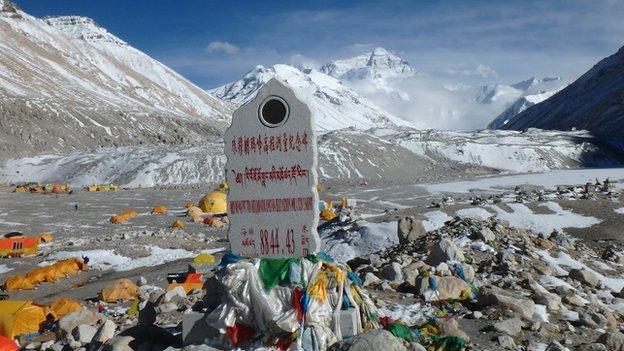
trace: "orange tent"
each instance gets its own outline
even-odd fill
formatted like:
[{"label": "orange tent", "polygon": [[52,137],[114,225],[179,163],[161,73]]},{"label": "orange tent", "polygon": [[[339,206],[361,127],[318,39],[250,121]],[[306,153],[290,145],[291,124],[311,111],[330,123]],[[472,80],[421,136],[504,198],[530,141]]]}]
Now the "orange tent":
[{"label": "orange tent", "polygon": [[177,219],[172,223],[171,228],[177,229],[181,229],[185,227],[185,223],[179,219]]},{"label": "orange tent", "polygon": [[126,218],[133,218],[138,216],[138,212],[134,210],[129,210],[122,212],[117,215],[128,217]]},{"label": "orange tent", "polygon": [[34,285],[45,282],[54,282],[61,278],[64,278],[65,276],[58,268],[53,265],[49,265],[51,266],[40,267],[32,270],[27,273],[26,276]]},{"label": "orange tent", "polygon": [[34,237],[14,236],[15,237],[4,238],[0,238],[0,257],[13,256],[15,257],[23,255],[36,255],[38,248],[38,238]]},{"label": "orange tent", "polygon": [[60,297],[53,300],[49,306],[50,310],[54,313],[55,319],[59,319],[70,313],[74,312],[78,312],[82,311],[82,306],[75,300],[68,297]]},{"label": "orange tent", "polygon": [[176,288],[176,287],[181,286],[185,291],[187,295],[192,291],[201,290],[203,287],[203,274],[199,273],[188,273],[184,283],[183,284],[175,283],[171,283],[167,286],[166,291],[169,291]]},{"label": "orange tent", "polygon": [[0,351],[15,351],[19,350],[19,348],[17,344],[11,339],[7,337],[0,335]]},{"label": "orange tent", "polygon": [[44,232],[40,234],[38,238],[39,242],[48,243],[53,241],[53,237],[51,233],[49,232]]},{"label": "orange tent", "polygon": [[25,290],[30,290],[34,289],[36,284],[33,284],[27,277],[20,275],[11,276],[6,279],[4,286],[4,290],[8,292],[12,291]]},{"label": "orange tent", "polygon": [[114,224],[123,224],[127,223],[128,219],[127,217],[118,215],[115,215],[111,217],[109,221]]},{"label": "orange tent", "polygon": [[167,208],[163,205],[161,204],[159,204],[155,206],[154,207],[151,211],[151,214],[167,214]]},{"label": "orange tent", "polygon": [[0,335],[7,337],[12,339],[20,335],[33,333],[39,331],[40,324],[46,320],[45,308],[30,301],[6,300],[0,300]]},{"label": "orange tent", "polygon": [[138,293],[138,286],[129,279],[123,278],[109,284],[105,286],[100,293],[100,299],[103,301],[112,303],[113,302],[134,300]]},{"label": "orange tent", "polygon": [[191,218],[200,217],[203,215],[203,212],[201,208],[195,206],[188,208],[186,215]]}]

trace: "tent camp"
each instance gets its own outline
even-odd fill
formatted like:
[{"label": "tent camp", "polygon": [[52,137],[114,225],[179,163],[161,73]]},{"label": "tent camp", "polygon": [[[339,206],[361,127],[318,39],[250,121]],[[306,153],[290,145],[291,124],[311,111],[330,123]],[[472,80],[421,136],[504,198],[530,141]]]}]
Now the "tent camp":
[{"label": "tent camp", "polygon": [[209,193],[202,198],[199,203],[198,206],[202,211],[215,214],[219,214],[227,212],[227,196],[224,192],[215,191]]},{"label": "tent camp", "polygon": [[81,305],[75,300],[71,298],[67,297],[58,297],[51,302],[49,306],[50,311],[53,313],[55,319],[57,320],[72,312],[79,312],[83,309]]},{"label": "tent camp", "polygon": [[133,300],[136,298],[138,291],[138,286],[130,280],[123,278],[125,279],[120,279],[105,286],[100,293],[100,298],[102,301],[109,302],[126,301]]},{"label": "tent camp", "polygon": [[21,235],[16,235],[14,236],[0,238],[0,257],[5,257],[9,256],[16,257],[24,255],[36,255],[38,248],[38,237],[28,237]]},{"label": "tent camp", "polygon": [[167,214],[167,209],[164,205],[160,204],[157,205],[152,208],[151,213],[152,214]]},{"label": "tent camp", "polygon": [[65,277],[75,275],[81,271],[87,270],[87,266],[83,260],[79,258],[71,258],[65,260],[59,261],[51,265],[42,267],[38,267],[31,270],[24,276],[18,275],[7,278],[3,288],[7,291],[27,290],[32,289],[37,285],[44,282],[54,282]]},{"label": "tent camp", "polygon": [[0,335],[13,339],[17,336],[37,332],[40,328],[40,324],[46,320],[45,307],[35,304],[31,301],[9,300],[2,300],[0,303]]}]

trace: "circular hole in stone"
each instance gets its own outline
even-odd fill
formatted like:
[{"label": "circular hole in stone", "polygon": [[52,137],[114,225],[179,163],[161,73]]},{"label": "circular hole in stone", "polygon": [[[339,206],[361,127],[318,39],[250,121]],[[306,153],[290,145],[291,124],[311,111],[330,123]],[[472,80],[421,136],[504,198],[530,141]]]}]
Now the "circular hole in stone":
[{"label": "circular hole in stone", "polygon": [[259,114],[260,121],[266,126],[273,128],[277,127],[285,123],[288,117],[289,113],[289,109],[287,103],[283,99],[276,96],[270,96],[260,105]]}]

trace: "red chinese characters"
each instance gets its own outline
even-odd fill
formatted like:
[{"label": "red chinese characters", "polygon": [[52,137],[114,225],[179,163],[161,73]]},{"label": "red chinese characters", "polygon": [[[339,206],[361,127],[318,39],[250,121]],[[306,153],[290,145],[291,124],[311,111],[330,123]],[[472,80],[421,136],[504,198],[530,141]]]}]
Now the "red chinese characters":
[{"label": "red chinese characters", "polygon": [[249,155],[254,155],[269,154],[279,152],[303,152],[307,151],[309,137],[307,132],[303,132],[287,133],[283,133],[275,135],[267,135],[267,134],[255,136],[234,136],[230,143],[231,151],[235,154],[240,156]]}]

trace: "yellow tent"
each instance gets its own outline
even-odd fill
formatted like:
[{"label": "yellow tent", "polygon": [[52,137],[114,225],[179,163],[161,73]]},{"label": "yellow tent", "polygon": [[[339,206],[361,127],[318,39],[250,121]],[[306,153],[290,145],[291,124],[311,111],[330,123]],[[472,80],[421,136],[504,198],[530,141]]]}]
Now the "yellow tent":
[{"label": "yellow tent", "polygon": [[114,224],[123,224],[127,223],[128,219],[127,217],[118,215],[115,215],[110,218],[110,222]]},{"label": "yellow tent", "polygon": [[49,232],[44,232],[39,235],[38,240],[39,242],[48,243],[53,241],[53,237],[51,233]]},{"label": "yellow tent", "polygon": [[137,216],[138,216],[138,212],[134,210],[128,210],[123,212],[122,212],[117,215],[122,216],[124,216],[128,218],[133,218]]},{"label": "yellow tent", "polygon": [[227,212],[227,204],[226,202],[227,198],[227,194],[220,192],[216,191],[207,194],[199,202],[198,206],[203,212],[214,213],[218,213],[218,214]]},{"label": "yellow tent", "polygon": [[194,263],[198,265],[214,264],[215,262],[215,257],[212,255],[208,253],[201,253],[193,259]]},{"label": "yellow tent", "polygon": [[37,305],[30,301],[4,300],[0,302],[0,335],[2,335],[12,339],[20,335],[33,333],[39,331],[40,324],[46,320],[45,309],[43,306]]},{"label": "yellow tent", "polygon": [[55,319],[57,320],[72,312],[78,312],[82,311],[82,306],[75,300],[68,297],[60,297],[53,300],[49,306],[50,309],[54,314]]},{"label": "yellow tent", "polygon": [[186,215],[191,218],[200,217],[203,215],[203,212],[201,208],[194,206],[189,208],[188,209]]},{"label": "yellow tent", "polygon": [[163,205],[161,204],[159,204],[155,206],[154,207],[151,211],[151,214],[167,214],[167,208]]},{"label": "yellow tent", "polygon": [[40,283],[47,282],[54,282],[61,278],[64,278],[65,276],[58,268],[53,265],[37,268],[30,271],[26,274],[26,278],[30,280],[35,285]]},{"label": "yellow tent", "polygon": [[124,301],[134,300],[138,293],[138,286],[129,279],[124,278],[116,281],[105,286],[100,293],[100,299],[106,302],[111,302]]},{"label": "yellow tent", "polygon": [[24,276],[20,275],[11,276],[6,279],[4,286],[4,290],[8,292],[22,290],[30,290],[34,289],[35,285],[31,281],[31,280]]},{"label": "yellow tent", "polygon": [[82,259],[76,258],[72,258],[60,261],[59,261],[49,266],[41,267],[33,269],[26,274],[26,278],[30,280],[34,285],[44,282],[54,282],[67,276],[75,275],[80,271],[86,270],[87,268]]},{"label": "yellow tent", "polygon": [[335,211],[331,208],[326,208],[320,212],[320,218],[326,220],[331,220],[338,216],[336,215]]},{"label": "yellow tent", "polygon": [[170,227],[176,229],[181,229],[185,227],[185,223],[180,220],[181,219],[176,219],[172,224]]}]

